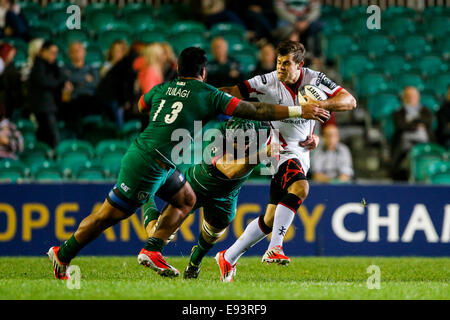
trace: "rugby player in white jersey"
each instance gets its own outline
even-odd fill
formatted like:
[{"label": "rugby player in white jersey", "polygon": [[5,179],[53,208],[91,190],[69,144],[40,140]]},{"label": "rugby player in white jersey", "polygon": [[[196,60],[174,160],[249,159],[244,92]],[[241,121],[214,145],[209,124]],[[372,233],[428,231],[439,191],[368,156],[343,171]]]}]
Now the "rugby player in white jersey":
[{"label": "rugby player in white jersey", "polygon": [[[283,238],[300,206],[307,196],[309,191],[309,185],[306,179],[306,175],[310,167],[310,152],[311,146],[317,143],[313,136],[315,121],[299,118],[271,122],[273,128],[279,130],[279,144],[285,149],[281,153],[276,172],[272,177],[270,189],[270,200],[264,214],[250,223],[237,241],[229,248],[217,254],[216,259],[221,271],[221,281],[230,282],[235,273],[236,263],[241,255],[258,242],[272,232],[270,244],[262,259],[263,262],[287,265],[291,261],[283,252]],[[289,105],[314,105],[331,111],[346,111],[356,108],[356,100],[349,92],[331,80],[323,73],[304,67],[305,48],[300,42],[286,40],[280,43],[277,48],[277,67],[276,71],[255,77],[232,87],[225,87],[219,89],[242,99],[255,98],[262,102]],[[298,89],[307,84],[314,85],[323,90],[329,98],[323,101],[318,101],[307,98],[305,102],[300,103],[297,97]]]}]

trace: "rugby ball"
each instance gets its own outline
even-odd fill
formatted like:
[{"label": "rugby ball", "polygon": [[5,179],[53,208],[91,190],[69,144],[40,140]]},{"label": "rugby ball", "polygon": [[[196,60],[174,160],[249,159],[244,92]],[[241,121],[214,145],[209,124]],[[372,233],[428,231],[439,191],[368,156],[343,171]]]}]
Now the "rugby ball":
[{"label": "rugby ball", "polygon": [[321,89],[318,87],[314,85],[307,84],[299,88],[298,93],[298,97],[299,103],[302,102],[306,102],[305,96],[306,97],[308,97],[314,100],[320,101],[327,100],[328,98],[327,94]]}]

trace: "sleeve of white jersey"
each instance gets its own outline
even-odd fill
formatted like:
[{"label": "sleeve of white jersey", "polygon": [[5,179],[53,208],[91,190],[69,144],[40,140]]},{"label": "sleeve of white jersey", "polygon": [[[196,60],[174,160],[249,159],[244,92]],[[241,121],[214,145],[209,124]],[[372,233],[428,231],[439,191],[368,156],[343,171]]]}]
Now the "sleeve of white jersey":
[{"label": "sleeve of white jersey", "polygon": [[342,87],[329,78],[323,73],[321,72],[317,72],[314,78],[315,82],[315,85],[324,91],[327,95],[330,98],[334,96],[340,91],[343,89]]},{"label": "sleeve of white jersey", "polygon": [[258,75],[248,80],[244,81],[244,83],[249,94],[250,99],[251,98],[256,98],[259,96],[257,95],[262,95],[266,93],[269,89],[272,84],[273,80],[273,73],[266,73],[268,74]]}]

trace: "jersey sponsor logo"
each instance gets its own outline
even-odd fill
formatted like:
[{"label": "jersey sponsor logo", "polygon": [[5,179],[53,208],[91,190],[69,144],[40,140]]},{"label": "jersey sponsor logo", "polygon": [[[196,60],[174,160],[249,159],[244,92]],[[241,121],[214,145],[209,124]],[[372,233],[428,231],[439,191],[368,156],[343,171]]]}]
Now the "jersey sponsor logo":
[{"label": "jersey sponsor logo", "polygon": [[308,122],[309,121],[311,120],[306,119],[302,119],[298,118],[296,119],[291,119],[279,120],[284,123],[297,124],[304,124]]},{"label": "jersey sponsor logo", "polygon": [[190,92],[190,90],[186,90],[181,88],[176,88],[168,87],[167,92],[166,90],[166,95],[179,97],[183,98],[187,98],[189,96]]},{"label": "jersey sponsor logo", "polygon": [[267,84],[267,79],[265,75],[260,75],[262,83],[265,85]]},{"label": "jersey sponsor logo", "polygon": [[131,189],[129,187],[124,184],[126,183],[122,183],[120,186],[122,189],[123,190],[126,192],[127,192]]},{"label": "jersey sponsor logo", "polygon": [[330,89],[330,90],[334,90],[337,86],[337,84],[326,76],[324,73],[320,73],[316,81],[316,85],[319,86],[320,84]]},{"label": "jersey sponsor logo", "polygon": [[175,84],[178,86],[185,86],[186,84],[186,82],[179,81]]}]

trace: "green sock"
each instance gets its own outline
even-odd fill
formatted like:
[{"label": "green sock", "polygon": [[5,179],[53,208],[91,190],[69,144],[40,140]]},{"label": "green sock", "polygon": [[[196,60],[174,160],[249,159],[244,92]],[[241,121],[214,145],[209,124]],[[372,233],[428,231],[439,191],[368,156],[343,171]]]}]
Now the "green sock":
[{"label": "green sock", "polygon": [[73,234],[71,237],[60,246],[60,251],[59,249],[58,256],[59,260],[63,262],[68,263],[73,259],[84,246],[81,246],[77,241],[74,236]]},{"label": "green sock", "polygon": [[143,217],[144,219],[144,227],[147,228],[148,223],[154,220],[157,220],[160,214],[159,210],[158,210],[154,201],[155,200],[151,200],[143,205],[141,209],[144,213]]},{"label": "green sock", "polygon": [[165,245],[165,244],[164,240],[157,238],[153,237],[149,237],[147,241],[144,248],[145,249],[149,251],[155,251],[162,252]]},{"label": "green sock", "polygon": [[200,265],[203,258],[209,251],[214,245],[209,243],[203,238],[202,234],[200,234],[198,244],[195,248],[190,257],[190,262],[195,265],[198,266]]}]

